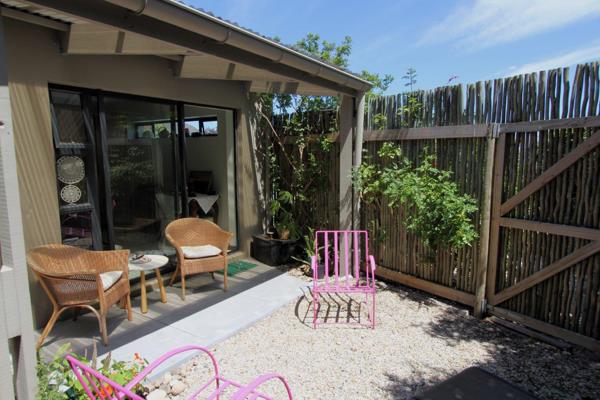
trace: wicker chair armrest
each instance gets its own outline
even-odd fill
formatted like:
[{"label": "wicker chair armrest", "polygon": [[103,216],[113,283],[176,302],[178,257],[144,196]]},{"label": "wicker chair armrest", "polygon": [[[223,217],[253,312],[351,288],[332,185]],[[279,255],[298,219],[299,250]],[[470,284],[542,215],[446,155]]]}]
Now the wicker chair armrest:
[{"label": "wicker chair armrest", "polygon": [[231,239],[234,235],[233,233],[223,230],[218,230],[215,238],[215,242],[214,245],[220,249],[221,249],[223,255],[226,256],[228,252]]},{"label": "wicker chair armrest", "polygon": [[96,280],[99,275],[95,269],[90,269],[82,268],[76,272],[69,271],[65,272],[53,271],[52,272],[46,271],[45,272],[35,271],[33,272],[40,278],[45,278],[74,280],[91,281]]},{"label": "wicker chair armrest", "polygon": [[177,257],[179,260],[183,260],[185,258],[183,253],[182,246],[182,245],[178,243],[179,242],[168,233],[166,233],[165,236],[168,242],[174,247],[176,251]]},{"label": "wicker chair armrest", "polygon": [[178,243],[169,233],[165,232],[165,237],[169,243],[175,247],[175,248],[180,247]]},{"label": "wicker chair armrest", "polygon": [[111,271],[122,271],[127,276],[128,272],[129,258],[129,250],[114,250],[110,251],[98,251],[90,252],[88,257],[89,264],[85,266],[92,269],[98,274]]}]

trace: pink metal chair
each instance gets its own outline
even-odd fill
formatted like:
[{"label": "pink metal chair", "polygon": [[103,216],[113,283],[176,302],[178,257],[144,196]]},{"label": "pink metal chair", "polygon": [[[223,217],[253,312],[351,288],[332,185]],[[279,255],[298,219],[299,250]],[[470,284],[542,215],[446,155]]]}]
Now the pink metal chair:
[{"label": "pink metal chair", "polygon": [[[262,384],[272,380],[279,380],[283,384],[289,400],[293,399],[291,389],[286,381],[281,375],[272,373],[259,376],[248,385],[239,384],[220,375],[215,357],[209,350],[200,346],[190,345],[172,350],[160,357],[149,365],[128,383],[123,387],[72,356],[68,355],[66,357],[73,371],[90,400],[143,400],[145,398],[133,392],[134,388],[144,380],[152,371],[169,358],[182,353],[192,351],[199,351],[207,354],[210,358],[215,371],[214,376],[191,394],[187,399],[192,400],[203,398],[212,400],[219,399],[228,388],[238,388],[230,399],[235,400],[253,399],[274,400],[273,398],[257,390]],[[208,388],[214,384],[214,390]]]},{"label": "pink metal chair", "polygon": [[[372,302],[368,316],[371,327],[375,329],[375,297],[376,293],[375,278],[376,263],[373,256],[368,253],[368,232],[361,230],[322,230],[315,233],[315,254],[312,258],[311,262],[313,273],[313,328],[316,329],[320,295],[326,293],[352,293],[365,294],[365,302],[368,306],[369,295],[372,295]],[[318,270],[319,266],[323,267],[325,275],[319,283]]]}]

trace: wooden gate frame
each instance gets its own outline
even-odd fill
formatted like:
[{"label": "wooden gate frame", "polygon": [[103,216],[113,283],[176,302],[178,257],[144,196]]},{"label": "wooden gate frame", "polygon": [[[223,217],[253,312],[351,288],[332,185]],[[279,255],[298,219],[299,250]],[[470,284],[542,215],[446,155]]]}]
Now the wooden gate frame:
[{"label": "wooden gate frame", "polygon": [[[564,120],[555,120],[505,124],[499,125],[495,154],[491,206],[491,219],[488,268],[486,287],[487,310],[490,314],[522,324],[531,328],[600,352],[600,341],[510,310],[498,307],[497,305],[588,258],[600,251],[600,230],[581,227],[532,221],[505,217],[505,215],[530,196],[539,190],[584,156],[600,145],[600,129],[595,129],[593,135],[587,139],[530,182],[520,191],[502,203],[502,189],[507,133],[530,132],[552,129],[577,128],[596,128],[600,126],[600,120],[597,116]],[[515,284],[496,293],[496,281],[498,269],[500,227],[513,228],[591,240],[587,244]]]},{"label": "wooden gate frame", "polygon": [[[598,146],[600,142],[600,116],[594,116],[512,123],[493,123],[432,127],[388,129],[377,131],[365,131],[363,141],[371,141],[476,138],[487,138],[487,143],[480,230],[480,248],[478,268],[474,271],[475,293],[468,293],[381,266],[377,268],[377,276],[473,307],[475,316],[482,318],[489,314],[518,323],[533,329],[600,352],[600,341],[513,311],[496,306],[504,301],[528,289],[600,251],[600,230],[574,226],[548,223],[504,217],[511,210]],[[518,193],[502,203],[501,193],[506,145],[506,133],[531,132],[570,128],[595,128],[595,133],[528,184]],[[506,227],[585,239],[591,242],[514,285],[496,293],[495,288],[499,247],[500,227]],[[332,141],[339,142],[339,133],[332,133],[329,137]],[[293,143],[296,137],[285,137],[285,143]],[[309,140],[316,140],[316,135]]]}]

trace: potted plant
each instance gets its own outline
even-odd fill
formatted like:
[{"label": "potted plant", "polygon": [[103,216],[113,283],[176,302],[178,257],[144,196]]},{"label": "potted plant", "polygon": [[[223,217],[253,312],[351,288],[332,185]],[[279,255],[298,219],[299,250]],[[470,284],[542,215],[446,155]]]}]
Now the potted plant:
[{"label": "potted plant", "polygon": [[[303,239],[304,242],[302,246],[303,252],[304,257],[298,257],[296,256],[292,257],[294,260],[304,264],[303,270],[304,274],[311,277],[313,276],[312,265],[312,257],[316,255],[315,249],[315,245],[313,241],[314,235],[314,229],[309,227],[308,230],[309,234],[304,236]],[[325,263],[321,260],[320,262],[318,259],[317,266],[317,279],[322,279],[325,275]],[[318,251],[324,249],[324,245],[318,248]]]},{"label": "potted plant", "polygon": [[299,229],[298,225],[295,221],[292,211],[294,197],[290,192],[281,190],[278,194],[270,203],[270,211],[275,232],[266,233],[266,234],[253,236],[253,241],[251,245],[251,256],[256,259],[268,265],[280,265],[288,263],[290,259],[295,253]]},{"label": "potted plant", "polygon": [[[259,130],[265,136],[258,149],[263,158],[260,168],[264,168],[267,200],[266,207],[265,234],[255,237],[254,248],[272,246],[270,251],[282,253],[280,259],[286,259],[285,254],[294,255],[297,241],[308,233],[308,228],[314,226],[331,226],[328,220],[314,211],[319,205],[319,195],[328,190],[330,185],[334,143],[329,134],[337,131],[335,101],[329,104],[328,123],[315,130],[309,121],[313,121],[313,116],[321,115],[324,104],[321,100],[304,97],[293,98],[288,95],[263,94],[258,100],[258,111],[261,116]],[[286,146],[285,142],[291,139],[293,146]],[[289,245],[286,241],[280,246],[280,241],[290,240]],[[274,122],[281,119],[281,124]]]},{"label": "potted plant", "polygon": [[295,222],[293,214],[291,210],[294,202],[294,198],[290,192],[281,190],[277,198],[273,199],[270,204],[271,213],[273,217],[273,221],[277,235],[277,238],[283,240],[288,240],[292,237],[297,237],[299,229],[298,224]]}]

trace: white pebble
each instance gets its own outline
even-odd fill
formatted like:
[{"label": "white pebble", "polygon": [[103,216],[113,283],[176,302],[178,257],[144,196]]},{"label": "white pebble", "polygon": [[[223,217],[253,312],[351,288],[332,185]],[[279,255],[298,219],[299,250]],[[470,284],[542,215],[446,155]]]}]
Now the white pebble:
[{"label": "white pebble", "polygon": [[151,391],[146,398],[148,400],[167,400],[168,398],[167,393],[163,390],[159,389],[158,389]]},{"label": "white pebble", "polygon": [[173,380],[170,385],[171,389],[170,390],[170,394],[175,395],[177,395],[185,391],[187,387],[182,381],[178,380]]}]

